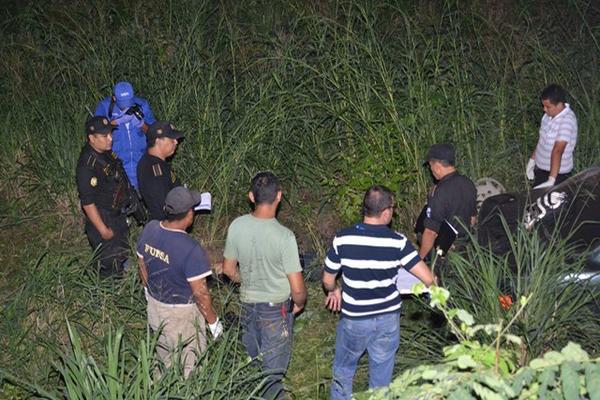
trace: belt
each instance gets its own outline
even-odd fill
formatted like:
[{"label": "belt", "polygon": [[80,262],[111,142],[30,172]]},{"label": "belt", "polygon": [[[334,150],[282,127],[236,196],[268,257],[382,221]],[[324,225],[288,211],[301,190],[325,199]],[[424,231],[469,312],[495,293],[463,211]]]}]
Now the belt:
[{"label": "belt", "polygon": [[251,306],[256,306],[254,305],[261,306],[267,306],[272,307],[287,306],[288,304],[291,299],[288,299],[282,302],[254,302],[242,303]]}]

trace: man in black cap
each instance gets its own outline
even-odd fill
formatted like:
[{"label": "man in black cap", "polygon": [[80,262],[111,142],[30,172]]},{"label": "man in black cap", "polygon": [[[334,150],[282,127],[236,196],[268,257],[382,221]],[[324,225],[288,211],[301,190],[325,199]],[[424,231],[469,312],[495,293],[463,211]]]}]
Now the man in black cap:
[{"label": "man in black cap", "polygon": [[128,246],[128,228],[125,215],[122,211],[124,206],[125,196],[118,195],[126,183],[123,169],[120,161],[112,150],[112,132],[115,128],[106,117],[92,117],[86,122],[85,127],[88,141],[81,151],[76,170],[76,178],[80,201],[86,218],[85,231],[91,246],[95,249],[99,247],[98,259],[100,276],[104,277],[122,272],[123,262],[127,260]]},{"label": "man in black cap", "polygon": [[211,297],[207,287],[206,278],[212,273],[206,253],[197,241],[186,233],[194,221],[194,206],[202,205],[203,195],[178,185],[168,193],[165,200],[165,219],[161,221],[153,220],[146,225],[137,243],[137,254],[139,258],[140,275],[146,291],[148,324],[153,331],[160,332],[157,349],[158,358],[168,367],[172,364],[173,358],[181,343],[181,363],[184,369],[184,376],[188,377],[194,366],[198,355],[207,349],[206,331],[206,322],[214,339],[223,333],[223,327],[212,305]]},{"label": "man in black cap", "polygon": [[456,230],[458,239],[466,237],[467,233],[465,227],[468,228],[475,224],[476,214],[476,188],[472,181],[468,178],[459,174],[455,166],[455,150],[452,144],[434,144],[429,149],[425,165],[429,166],[431,173],[437,182],[432,189],[428,198],[427,210],[424,222],[424,228],[421,238],[419,256],[424,259],[434,247],[434,243],[443,224],[449,224]]},{"label": "man in black cap", "polygon": [[161,220],[165,218],[164,206],[166,197],[170,190],[177,186],[181,186],[181,182],[171,169],[167,159],[174,154],[178,144],[184,137],[183,133],[175,129],[169,122],[161,121],[157,121],[149,126],[146,136],[148,148],[146,153],[140,160],[137,166],[137,174],[140,192],[144,202],[148,208],[150,220]]}]

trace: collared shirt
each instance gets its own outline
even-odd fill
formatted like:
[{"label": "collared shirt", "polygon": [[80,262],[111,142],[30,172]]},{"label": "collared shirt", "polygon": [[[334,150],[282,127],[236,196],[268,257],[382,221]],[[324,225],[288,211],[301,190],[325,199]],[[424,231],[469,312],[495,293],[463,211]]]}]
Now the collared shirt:
[{"label": "collared shirt", "polygon": [[150,220],[161,220],[165,218],[164,206],[166,197],[169,191],[177,186],[181,186],[181,182],[171,170],[169,163],[159,158],[146,153],[140,160],[137,167],[137,173],[140,193],[144,202],[148,208]]},{"label": "collared shirt", "polygon": [[81,150],[76,169],[76,179],[79,196],[82,205],[94,204],[99,208],[106,210],[113,211],[119,210],[124,204],[116,203],[115,194],[122,178],[122,168],[120,162],[112,151],[108,151],[100,153],[93,149],[89,143],[86,143]]},{"label": "collared shirt", "polygon": [[424,221],[424,227],[439,233],[441,225],[445,220],[453,226],[458,232],[458,236],[465,236],[466,231],[463,225],[470,228],[470,223],[471,217],[476,215],[476,188],[471,180],[455,171],[443,177],[434,188],[428,199],[428,204],[427,215]]},{"label": "collared shirt", "polygon": [[551,117],[545,113],[542,118],[539,133],[539,139],[536,147],[535,156],[535,163],[538,168],[545,171],[550,171],[551,167],[551,155],[555,142],[560,141],[566,141],[567,145],[562,155],[559,174],[569,173],[573,168],[573,154],[576,146],[578,129],[576,117],[569,104],[565,102],[565,108],[556,117]]},{"label": "collared shirt", "polygon": [[194,303],[194,298],[189,282],[204,278],[212,274],[207,256],[201,245],[184,231],[165,228],[160,221],[154,220],[146,225],[138,240],[136,248],[137,254],[145,263],[148,274],[148,292],[155,299],[166,304],[187,304]]},{"label": "collared shirt", "polygon": [[415,248],[404,235],[393,231],[385,225],[375,225],[359,223],[337,233],[325,260],[325,272],[332,274],[342,273],[342,316],[352,318],[358,318],[393,312],[398,312],[401,306],[401,298],[396,286],[396,281],[399,269],[404,268],[408,271],[421,260]]}]

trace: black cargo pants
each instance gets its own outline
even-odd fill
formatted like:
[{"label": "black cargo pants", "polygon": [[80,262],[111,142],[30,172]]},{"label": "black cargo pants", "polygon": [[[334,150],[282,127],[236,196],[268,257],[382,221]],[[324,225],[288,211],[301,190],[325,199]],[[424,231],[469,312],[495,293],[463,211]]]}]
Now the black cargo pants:
[{"label": "black cargo pants", "polygon": [[113,230],[114,235],[112,239],[108,240],[104,240],[93,224],[86,218],[85,231],[92,249],[97,250],[95,260],[95,264],[98,268],[99,273],[101,277],[107,277],[113,275],[120,275],[123,271],[123,263],[127,260],[129,251],[128,233],[129,231],[125,215],[119,211],[114,211],[98,208],[100,215],[107,226]]}]

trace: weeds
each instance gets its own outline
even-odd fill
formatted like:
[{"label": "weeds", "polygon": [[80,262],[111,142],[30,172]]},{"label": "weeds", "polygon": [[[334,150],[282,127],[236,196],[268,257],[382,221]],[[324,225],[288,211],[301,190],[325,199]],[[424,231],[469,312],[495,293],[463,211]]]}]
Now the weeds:
[{"label": "weeds", "polygon": [[[321,255],[336,227],[357,219],[362,193],[370,183],[383,183],[397,191],[400,209],[395,225],[409,233],[431,183],[420,165],[428,144],[449,140],[457,145],[459,168],[473,179],[492,175],[512,191],[526,188],[523,164],[531,154],[541,114],[538,92],[553,80],[569,89],[579,122],[579,145],[575,156],[577,171],[598,162],[598,6],[588,0],[573,0],[559,13],[554,5],[443,1],[437,3],[330,1],[329,2],[278,1],[250,6],[229,1],[27,2],[7,5],[0,25],[0,108],[4,127],[0,135],[1,342],[8,351],[0,355],[0,366],[12,380],[26,376],[41,390],[66,382],[49,361],[70,350],[71,337],[64,321],[69,319],[82,344],[82,354],[94,359],[106,383],[100,390],[109,393],[110,381],[105,378],[118,372],[123,380],[134,378],[121,370],[103,370],[108,354],[113,354],[119,342],[119,355],[135,365],[133,353],[148,361],[150,346],[143,323],[143,302],[134,274],[117,284],[99,281],[87,268],[89,251],[83,237],[73,172],[84,139],[83,122],[116,81],[128,78],[141,96],[148,98],[157,117],[171,121],[187,135],[173,161],[175,171],[192,188],[210,191],[214,201],[213,214],[200,218],[193,234],[213,251],[217,262],[228,222],[246,210],[249,179],[257,170],[270,169],[282,178],[286,202],[280,215],[302,239],[303,249]],[[586,341],[598,322],[583,320],[586,295],[578,295],[570,286],[544,285],[558,273],[570,250],[554,242],[552,253],[518,232],[515,253],[522,267],[518,279],[508,273],[507,259],[493,258],[484,249],[472,249],[464,259],[455,259],[460,280],[455,300],[467,304],[473,298],[481,299],[469,309],[484,320],[503,316],[497,294],[534,292],[530,308],[516,324],[527,344],[527,359],[566,341],[567,327],[575,327],[571,332],[587,349],[597,352],[594,343]],[[331,324],[318,304],[310,305],[319,324],[307,323],[296,345],[311,350],[292,361],[291,390],[305,398],[326,397],[329,363],[317,344],[324,334],[326,346],[333,338],[327,334]],[[397,363],[401,369],[441,358],[441,345],[453,340],[444,327],[432,326],[428,310],[407,301],[402,353]],[[123,328],[123,337],[111,336],[113,353],[105,349],[106,334]],[[232,382],[227,390],[245,396],[244,380]],[[235,294],[223,294],[221,305],[235,308]],[[197,385],[188,393],[173,383],[177,395],[202,393]],[[153,396],[143,381],[130,386]],[[223,375],[206,377],[224,383]],[[472,274],[471,265],[478,265],[480,274]]]}]

